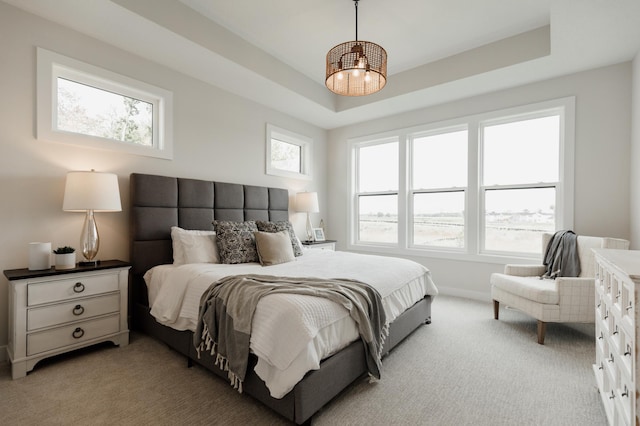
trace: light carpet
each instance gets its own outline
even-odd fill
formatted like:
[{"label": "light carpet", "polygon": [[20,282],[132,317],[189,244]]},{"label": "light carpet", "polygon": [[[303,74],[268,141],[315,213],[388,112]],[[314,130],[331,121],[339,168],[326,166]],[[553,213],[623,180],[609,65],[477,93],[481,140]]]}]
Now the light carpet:
[{"label": "light carpet", "polygon": [[[593,325],[569,326],[549,323],[544,346],[536,344],[536,321],[517,311],[501,308],[501,319],[495,322],[491,304],[439,295],[433,302],[432,324],[421,327],[383,360],[382,381],[370,383],[363,377],[313,417],[313,425],[605,425],[606,420],[591,368],[595,358]],[[12,381],[8,363],[0,363],[0,425],[241,425],[287,425],[287,421],[246,395],[240,395],[223,380],[199,367],[187,368],[185,359],[161,343],[139,333],[132,333],[129,346],[120,348],[107,344],[42,361],[27,377]]]}]

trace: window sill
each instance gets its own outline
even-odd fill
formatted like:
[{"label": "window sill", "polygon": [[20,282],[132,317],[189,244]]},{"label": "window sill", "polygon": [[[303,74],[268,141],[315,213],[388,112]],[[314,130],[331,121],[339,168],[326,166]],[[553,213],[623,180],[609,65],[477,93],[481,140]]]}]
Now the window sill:
[{"label": "window sill", "polygon": [[492,254],[475,254],[442,250],[424,249],[414,249],[366,245],[361,245],[349,244],[346,250],[365,253],[409,257],[418,257],[480,263],[497,264],[540,264],[541,255],[536,254],[531,256],[517,255],[512,256]]}]

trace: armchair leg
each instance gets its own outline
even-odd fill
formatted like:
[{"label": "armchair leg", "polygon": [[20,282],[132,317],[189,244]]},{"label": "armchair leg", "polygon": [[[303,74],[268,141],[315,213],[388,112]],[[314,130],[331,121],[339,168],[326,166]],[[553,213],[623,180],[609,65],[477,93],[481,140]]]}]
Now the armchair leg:
[{"label": "armchair leg", "polygon": [[542,345],[544,345],[544,341],[546,329],[546,323],[542,321],[538,320],[537,325],[537,331],[538,343]]},{"label": "armchair leg", "polygon": [[494,314],[494,319],[498,320],[499,318],[499,301],[495,300],[493,300]]}]

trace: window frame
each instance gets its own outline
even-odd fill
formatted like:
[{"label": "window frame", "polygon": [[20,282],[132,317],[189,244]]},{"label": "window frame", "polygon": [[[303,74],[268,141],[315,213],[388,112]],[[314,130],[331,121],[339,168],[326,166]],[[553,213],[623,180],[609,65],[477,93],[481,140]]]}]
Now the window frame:
[{"label": "window frame", "polygon": [[[313,139],[309,137],[281,128],[268,123],[266,125],[265,152],[265,174],[283,177],[310,180],[312,179],[312,161]],[[276,139],[300,147],[300,158],[301,172],[299,173],[277,168],[273,166],[271,154],[272,154],[271,143],[272,139]]]},{"label": "window frame", "polygon": [[[559,181],[556,190],[556,229],[572,229],[574,217],[575,100],[574,96],[475,114],[438,122],[372,135],[347,139],[349,158],[348,168],[349,188],[347,195],[348,222],[347,227],[348,238],[346,245],[349,250],[384,253],[395,255],[420,256],[456,260],[464,260],[491,263],[508,263],[517,259],[529,261],[540,258],[538,254],[485,251],[480,249],[484,246],[484,197],[481,191],[481,123],[495,123],[502,119],[517,117],[533,118],[537,113],[549,115],[550,110],[560,114]],[[463,250],[426,246],[414,246],[412,239],[413,190],[409,181],[411,177],[411,136],[419,134],[432,134],[449,129],[459,129],[466,126],[468,132],[467,167],[468,184],[465,193],[465,246]],[[373,243],[362,244],[357,241],[358,218],[356,201],[357,149],[370,142],[393,137],[398,137],[400,158],[398,206],[398,245],[391,247],[385,244]]]},{"label": "window frame", "polygon": [[[408,207],[407,220],[407,245],[409,249],[426,250],[439,250],[447,252],[462,253],[466,252],[467,242],[467,197],[469,190],[468,164],[469,162],[469,126],[465,123],[461,123],[456,125],[438,126],[429,126],[430,129],[408,132],[406,139],[409,154],[406,161],[409,166],[407,181],[407,203]],[[467,134],[467,185],[462,187],[456,187],[416,188],[413,181],[414,173],[413,167],[414,161],[414,144],[415,140],[423,137],[429,137],[466,130]],[[465,245],[461,248],[438,246],[415,243],[415,234],[414,230],[415,226],[415,214],[414,203],[416,194],[453,193],[458,193],[463,192],[464,202],[464,209],[465,213],[464,222]]]},{"label": "window frame", "polygon": [[[357,169],[355,169],[355,163],[353,163],[353,170],[357,173],[353,176],[351,190],[354,195],[353,199],[350,205],[355,218],[359,218],[359,198],[363,196],[377,196],[396,195],[398,200],[398,236],[396,243],[373,242],[359,241],[360,226],[352,226],[351,229],[349,241],[357,241],[358,246],[373,247],[399,248],[404,241],[400,231],[401,227],[401,221],[404,225],[404,219],[400,212],[402,205],[400,202],[401,188],[404,185],[401,178],[398,182],[398,190],[370,191],[357,191],[359,188]],[[363,148],[390,143],[398,143],[399,154],[399,158],[402,158],[402,143],[398,137],[380,135],[373,140],[367,137],[361,138],[362,142],[352,142],[358,144],[358,148]],[[354,155],[353,162],[358,162],[359,151],[349,150]],[[399,172],[402,176],[402,161],[400,161],[400,168]]]},{"label": "window frame", "polygon": [[[69,144],[87,148],[100,149],[171,160],[173,156],[173,96],[172,92],[132,78],[41,48],[37,48],[37,115],[36,136],[39,140]],[[58,78],[94,87],[101,90],[136,99],[152,104],[153,108],[152,139],[151,147],[113,139],[62,130],[57,128],[58,92]]]}]

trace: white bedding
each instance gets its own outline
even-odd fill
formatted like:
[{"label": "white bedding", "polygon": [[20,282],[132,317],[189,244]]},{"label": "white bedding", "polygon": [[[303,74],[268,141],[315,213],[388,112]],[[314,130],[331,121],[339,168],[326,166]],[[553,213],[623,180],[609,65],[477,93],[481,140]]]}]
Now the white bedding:
[{"label": "white bedding", "polygon": [[[437,290],[427,269],[421,265],[404,259],[320,250],[305,250],[303,256],[297,257],[295,261],[272,266],[262,266],[258,263],[228,265],[216,264],[159,265],[153,268],[145,274],[152,314],[158,322],[178,330],[196,330],[200,298],[211,284],[224,276],[242,274],[258,274],[279,276],[357,279],[373,286],[380,292],[388,323],[392,321],[404,311],[426,295],[436,296]],[[267,386],[273,398],[283,398],[308,371],[319,368],[320,361],[343,348],[358,338],[357,327],[344,308],[326,299],[308,296],[279,294],[266,296],[258,303],[253,321],[250,348],[259,357],[255,370]]]}]

